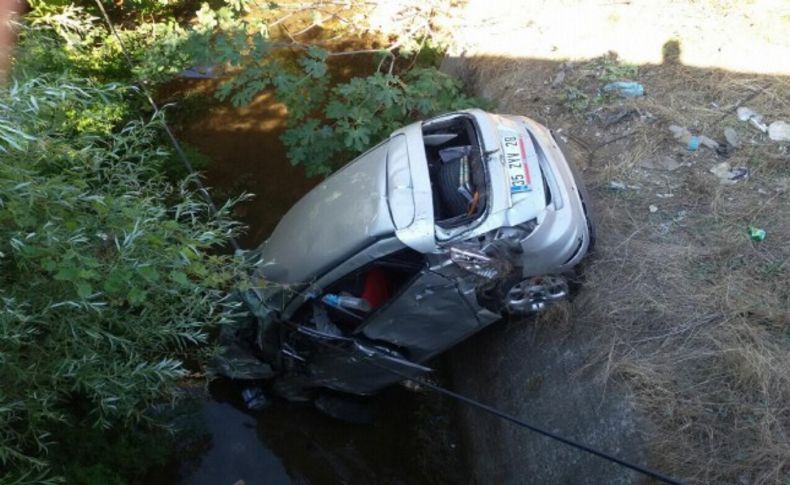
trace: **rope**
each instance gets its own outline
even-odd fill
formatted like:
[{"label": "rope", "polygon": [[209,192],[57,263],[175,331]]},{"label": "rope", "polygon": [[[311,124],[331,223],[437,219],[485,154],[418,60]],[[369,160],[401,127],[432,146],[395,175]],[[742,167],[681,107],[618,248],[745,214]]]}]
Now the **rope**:
[{"label": "rope", "polygon": [[392,373],[426,387],[434,391],[461,402],[466,405],[483,411],[506,421],[577,449],[614,463],[665,483],[673,485],[681,485],[681,482],[660,473],[632,463],[586,445],[545,430],[481,402],[457,393],[427,381],[411,377],[394,369],[384,369]]}]

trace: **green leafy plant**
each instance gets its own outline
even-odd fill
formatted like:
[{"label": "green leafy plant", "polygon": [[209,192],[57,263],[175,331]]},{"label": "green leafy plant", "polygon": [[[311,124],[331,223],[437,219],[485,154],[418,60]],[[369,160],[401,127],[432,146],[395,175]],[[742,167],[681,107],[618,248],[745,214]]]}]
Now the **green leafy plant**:
[{"label": "green leafy plant", "polygon": [[626,63],[621,62],[615,53],[610,52],[606,55],[600,57],[591,62],[593,70],[594,68],[600,81],[609,82],[624,80],[632,80],[636,78],[638,74],[638,66],[634,64]]},{"label": "green leafy plant", "polygon": [[[337,85],[308,107],[289,117],[289,127],[283,135],[283,141],[288,148],[289,159],[295,164],[304,164],[309,174],[327,173],[339,164],[348,161],[354,154],[362,152],[385,137],[392,131],[410,121],[421,119],[446,111],[481,105],[480,101],[464,96],[457,81],[432,68],[411,69],[401,77],[391,74],[376,73],[367,77],[354,78],[349,82]],[[309,115],[316,112],[321,113],[321,117]]]},{"label": "green leafy plant", "polygon": [[[174,185],[163,179],[160,168],[170,154],[159,146],[160,116],[119,125],[114,106],[122,100],[128,88],[68,78],[39,78],[16,83],[0,92],[0,280],[0,458],[3,484],[48,475],[47,450],[52,445],[52,428],[88,420],[98,428],[150,421],[145,409],[178,396],[177,382],[186,376],[185,359],[199,360],[212,352],[208,330],[233,316],[235,308],[223,304],[224,293],[242,278],[241,262],[215,253],[241,228],[227,217],[233,200],[215,214],[189,187],[189,179]],[[88,113],[93,117],[87,125],[76,113]]]},{"label": "green leafy plant", "polygon": [[594,101],[586,94],[575,86],[565,86],[560,94],[561,103],[574,112],[582,112],[588,109]]},{"label": "green leafy plant", "polygon": [[[81,75],[102,81],[133,75],[153,85],[192,67],[210,67],[215,74],[223,77],[215,95],[238,106],[247,105],[264,90],[272,90],[288,109],[288,129],[282,137],[291,163],[304,165],[309,175],[327,174],[358,153],[367,149],[398,126],[445,111],[485,105],[483,101],[465,96],[458,82],[432,67],[440,57],[446,36],[433,30],[429,21],[430,12],[416,12],[415,23],[398,34],[396,41],[380,48],[352,50],[334,47],[319,37],[307,43],[290,33],[282,22],[295,12],[279,5],[258,6],[254,16],[250,14],[251,5],[241,1],[214,8],[204,3],[188,27],[170,21],[150,22],[118,31],[135,63],[135,71],[121,75],[119,44],[95,18],[79,7],[39,7],[35,24],[41,26],[50,25],[52,32],[61,38],[63,47],[59,62],[67,63]],[[331,59],[344,56],[377,54],[367,73],[338,84],[332,81]],[[355,21],[334,29],[321,19],[313,20],[314,25],[347,35],[361,35],[371,29],[365,25],[366,4],[351,2]],[[51,56],[49,49],[36,49],[40,56]],[[275,29],[281,29],[287,35],[272,35]]]}]

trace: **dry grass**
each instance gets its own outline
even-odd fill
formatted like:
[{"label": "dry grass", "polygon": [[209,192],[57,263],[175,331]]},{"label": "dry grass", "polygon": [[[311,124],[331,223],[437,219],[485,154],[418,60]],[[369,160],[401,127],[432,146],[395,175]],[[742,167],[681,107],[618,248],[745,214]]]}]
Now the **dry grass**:
[{"label": "dry grass", "polygon": [[[774,76],[744,75],[718,70],[706,70],[674,64],[640,67],[637,79],[645,84],[650,96],[632,101],[602,100],[602,107],[634,106],[642,116],[605,128],[591,116],[600,105],[572,111],[559,90],[548,86],[561,66],[557,62],[486,57],[466,60],[468,79],[477,92],[500,100],[500,110],[530,115],[566,134],[592,191],[599,219],[599,247],[587,270],[587,286],[570,315],[577,325],[594,325],[600,338],[600,354],[593,364],[603,378],[618,380],[631,389],[639,406],[652,422],[645,440],[650,444],[653,465],[683,479],[704,483],[786,483],[790,472],[790,194],[790,147],[771,141],[737,119],[732,112],[741,103],[765,114],[768,120],[790,119],[790,79]],[[750,178],[724,186],[708,170],[723,159],[706,149],[691,153],[671,138],[667,126],[676,123],[720,140],[725,126],[737,129],[743,144],[727,161],[750,169]],[[564,82],[593,98],[600,84],[600,64],[615,62],[611,58],[571,63]],[[685,164],[671,173],[641,169],[640,161],[663,154]],[[748,225],[763,226],[769,234],[764,242],[751,242],[745,232]],[[615,192],[606,188],[611,179],[639,188]]]}]

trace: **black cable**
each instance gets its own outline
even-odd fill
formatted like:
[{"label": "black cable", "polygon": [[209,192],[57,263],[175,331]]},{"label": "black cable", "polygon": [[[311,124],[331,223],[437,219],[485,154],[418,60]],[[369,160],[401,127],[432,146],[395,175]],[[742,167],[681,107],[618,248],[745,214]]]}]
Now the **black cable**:
[{"label": "black cable", "polygon": [[[394,369],[387,367],[368,356],[363,356],[371,364],[400,377],[426,387],[434,391],[486,412],[519,426],[572,447],[586,452],[635,471],[652,478],[673,485],[682,485],[680,481],[670,478],[662,474],[631,463],[583,444],[547,431],[471,398],[467,397],[426,381],[420,380]],[[100,0],[94,0],[110,30],[118,42],[122,52],[130,68],[134,69],[134,65],[121,39],[104,8]],[[163,121],[164,129],[183,164],[190,175],[194,175],[195,171],[168,125]],[[213,212],[217,213],[216,207],[199,178],[194,178],[199,191]],[[160,111],[143,80],[139,80],[139,84],[142,92],[151,106],[156,112]],[[315,341],[336,350],[346,352],[348,351],[316,339]],[[235,250],[241,249],[234,237],[230,237],[230,242]],[[297,324],[290,324],[297,328]]]},{"label": "black cable", "polygon": [[390,369],[378,364],[379,367],[441,394],[483,411],[544,436],[555,440],[572,447],[591,454],[665,483],[675,485],[681,485],[682,482],[647,468],[629,462],[570,439],[555,434],[528,423],[516,417],[498,410],[498,409],[429,382],[409,376],[394,369]]},{"label": "black cable", "polygon": [[[178,141],[170,128],[164,119],[162,123],[165,131],[178,156],[189,174],[194,176],[193,178],[199,192],[208,205],[213,215],[217,215],[218,211],[208,192],[199,177],[195,176],[195,171]],[[117,41],[124,57],[132,72],[134,68],[134,64],[121,38],[115,28],[102,4],[101,0],[94,0],[99,9],[109,29]],[[160,110],[150,93],[143,79],[138,79],[138,84],[142,93],[157,114]],[[235,238],[231,236],[229,240],[234,250],[238,251],[241,249]]]}]

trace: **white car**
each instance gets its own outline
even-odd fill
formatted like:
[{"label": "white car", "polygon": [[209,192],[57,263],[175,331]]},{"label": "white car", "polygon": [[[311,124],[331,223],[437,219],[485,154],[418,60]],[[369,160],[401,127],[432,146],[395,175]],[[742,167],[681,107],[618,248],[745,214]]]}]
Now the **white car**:
[{"label": "white car", "polygon": [[284,216],[268,240],[255,251],[261,288],[240,292],[252,317],[222,331],[227,354],[219,362],[219,371],[233,378],[271,379],[276,392],[292,400],[311,400],[325,388],[364,396],[426,369],[424,362],[507,315],[541,311],[549,302],[569,297],[569,276],[593,245],[594,231],[582,182],[549,129],[526,117],[492,114],[472,108],[402,127],[314,188]]}]

